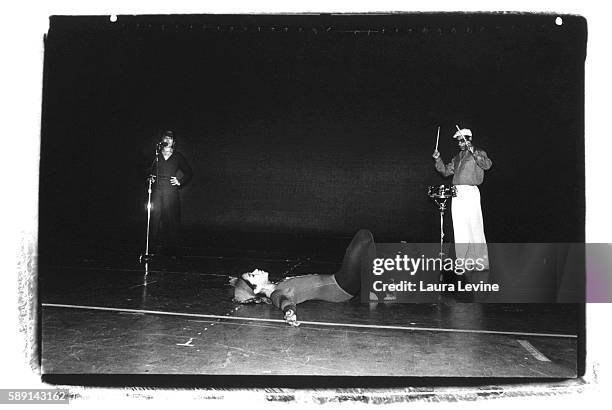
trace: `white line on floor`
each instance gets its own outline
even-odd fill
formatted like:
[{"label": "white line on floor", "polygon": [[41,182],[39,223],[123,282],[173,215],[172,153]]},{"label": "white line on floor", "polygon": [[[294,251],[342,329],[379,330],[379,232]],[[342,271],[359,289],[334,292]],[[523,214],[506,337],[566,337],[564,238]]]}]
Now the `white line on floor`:
[{"label": "white line on floor", "polygon": [[[414,327],[383,325],[373,325],[346,323],[300,321],[301,324],[313,325],[377,329],[396,330],[424,331],[466,333],[481,334],[490,334],[524,336],[539,337],[577,338],[577,335],[565,334],[537,333],[482,330],[452,329],[444,328],[436,328]],[[143,313],[161,315],[220,319],[282,323],[286,321],[279,319],[268,319],[248,317],[237,317],[218,315],[197,314],[173,312],[146,310],[89,306],[43,303],[43,307],[67,308],[105,311]]]},{"label": "white line on floor", "polygon": [[550,362],[550,359],[549,359],[533,346],[532,344],[525,340],[517,340],[519,344],[520,344],[535,358],[540,361]]}]

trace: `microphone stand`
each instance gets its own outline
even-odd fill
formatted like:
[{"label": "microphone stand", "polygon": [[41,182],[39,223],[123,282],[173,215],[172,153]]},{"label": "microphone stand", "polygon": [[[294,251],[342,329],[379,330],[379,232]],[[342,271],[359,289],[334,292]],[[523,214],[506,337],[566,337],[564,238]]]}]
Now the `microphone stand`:
[{"label": "microphone stand", "polygon": [[[150,226],[151,214],[152,202],[151,204],[152,188],[152,175],[149,175],[148,182],[148,187],[147,216],[146,239],[145,252],[139,256],[139,262],[145,264],[145,268],[148,268],[148,262],[152,259],[153,255],[149,253]],[[158,176],[158,172],[159,150],[160,144],[156,144],[155,157],[152,163],[151,167],[155,169],[155,179],[156,181]]]}]

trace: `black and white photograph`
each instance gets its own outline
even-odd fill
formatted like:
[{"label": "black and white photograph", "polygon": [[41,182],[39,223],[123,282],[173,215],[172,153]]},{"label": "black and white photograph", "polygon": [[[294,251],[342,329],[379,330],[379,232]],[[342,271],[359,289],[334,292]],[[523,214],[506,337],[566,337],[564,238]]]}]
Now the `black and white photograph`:
[{"label": "black and white photograph", "polygon": [[41,42],[38,181],[35,261],[23,266],[32,275],[20,280],[21,326],[32,326],[33,363],[45,388],[81,389],[103,387],[115,392],[127,388],[204,390],[208,399],[224,399],[217,389],[263,389],[267,402],[296,402],[303,389],[314,389],[310,402],[377,404],[423,401],[499,400],[583,391],[593,370],[587,358],[587,294],[609,291],[609,279],[587,281],[585,243],[607,241],[591,234],[587,188],[590,178],[585,97],[589,19],[575,13],[478,11],[430,12],[272,12],[208,13],[200,12],[122,14],[51,14]]}]

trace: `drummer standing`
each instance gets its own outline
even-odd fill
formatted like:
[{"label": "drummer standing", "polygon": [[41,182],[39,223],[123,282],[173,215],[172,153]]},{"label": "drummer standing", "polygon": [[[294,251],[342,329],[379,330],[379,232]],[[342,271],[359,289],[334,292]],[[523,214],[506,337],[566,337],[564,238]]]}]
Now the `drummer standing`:
[{"label": "drummer standing", "polygon": [[448,164],[444,164],[437,149],[434,152],[432,156],[435,160],[435,169],[445,177],[453,175],[453,182],[457,190],[457,196],[452,199],[451,209],[455,242],[456,258],[470,258],[475,260],[481,258],[486,269],[488,269],[488,257],[478,185],[484,181],[484,171],[491,168],[493,162],[487,156],[486,152],[471,145],[472,133],[470,129],[459,129],[453,136],[457,141],[460,150]]}]

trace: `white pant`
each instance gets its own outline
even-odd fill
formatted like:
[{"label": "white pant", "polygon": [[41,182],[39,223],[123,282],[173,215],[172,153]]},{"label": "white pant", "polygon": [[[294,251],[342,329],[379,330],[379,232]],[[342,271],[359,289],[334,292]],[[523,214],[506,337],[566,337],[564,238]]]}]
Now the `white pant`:
[{"label": "white pant", "polygon": [[477,186],[465,185],[456,185],[457,192],[457,196],[452,199],[451,208],[454,234],[456,257],[465,259],[469,258],[474,260],[481,258],[486,270],[489,268],[488,254],[484,229],[479,190]]}]

